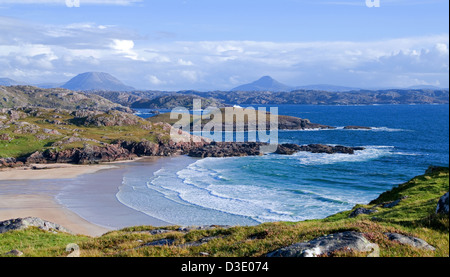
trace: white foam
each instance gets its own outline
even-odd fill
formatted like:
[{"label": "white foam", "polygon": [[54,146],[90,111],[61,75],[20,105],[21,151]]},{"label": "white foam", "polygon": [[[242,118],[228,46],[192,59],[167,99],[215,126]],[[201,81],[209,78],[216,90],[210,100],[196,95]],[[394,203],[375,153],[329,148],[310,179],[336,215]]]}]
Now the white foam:
[{"label": "white foam", "polygon": [[291,157],[298,160],[300,164],[307,165],[315,165],[332,164],[346,162],[362,162],[375,159],[386,156],[395,154],[391,151],[396,147],[390,146],[364,146],[365,150],[355,151],[354,155],[337,153],[335,154],[317,153],[303,152],[299,152],[289,157]]}]

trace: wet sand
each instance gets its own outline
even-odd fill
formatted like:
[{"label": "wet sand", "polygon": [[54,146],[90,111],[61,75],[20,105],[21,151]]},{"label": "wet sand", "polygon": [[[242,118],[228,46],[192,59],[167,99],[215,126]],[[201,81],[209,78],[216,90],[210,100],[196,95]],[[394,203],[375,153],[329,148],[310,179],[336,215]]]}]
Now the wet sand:
[{"label": "wet sand", "polygon": [[99,236],[109,231],[109,229],[90,223],[71,211],[63,207],[54,201],[53,197],[44,195],[0,195],[0,221],[17,218],[32,217],[37,217],[52,222],[56,223],[77,234],[92,236]]},{"label": "wet sand", "polygon": [[81,175],[86,174],[94,173],[100,170],[107,169],[115,168],[114,164],[108,165],[82,165],[60,164],[39,165],[31,165],[28,167],[18,168],[4,169],[0,170],[0,181],[13,180],[37,180],[60,179],[68,179],[75,178]]},{"label": "wet sand", "polygon": [[141,166],[150,171],[157,171],[160,158],[147,158],[129,162],[89,166],[67,165],[36,165],[47,169],[32,170],[16,169],[0,171],[0,221],[23,217],[38,217],[61,225],[75,233],[91,236],[99,236],[109,231],[137,225],[166,226],[170,224],[129,208],[118,201],[116,197],[118,187],[122,185],[123,175],[129,166]]}]

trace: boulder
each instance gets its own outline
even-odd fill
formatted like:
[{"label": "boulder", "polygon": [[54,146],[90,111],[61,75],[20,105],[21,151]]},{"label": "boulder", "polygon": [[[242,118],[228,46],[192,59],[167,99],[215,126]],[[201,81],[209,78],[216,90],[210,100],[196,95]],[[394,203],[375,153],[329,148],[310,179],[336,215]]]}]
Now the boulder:
[{"label": "boulder", "polygon": [[13,250],[12,250],[4,254],[4,255],[8,256],[19,257],[23,256],[24,253],[16,249],[15,249]]},{"label": "boulder", "polygon": [[73,234],[72,232],[65,228],[55,223],[50,222],[39,218],[33,217],[29,217],[23,218],[12,219],[0,222],[0,234],[5,232],[18,230],[22,230],[26,229],[30,227],[36,227],[43,230],[48,231],[52,230],[57,231]]},{"label": "boulder", "polygon": [[362,214],[368,214],[366,215],[372,214],[378,212],[378,211],[374,209],[358,208],[354,210],[349,216],[351,218],[357,217],[358,216]]},{"label": "boulder", "polygon": [[436,249],[423,240],[415,237],[402,235],[397,233],[385,233],[386,236],[392,241],[397,242],[401,244],[408,245],[421,249],[434,251]]},{"label": "boulder", "polygon": [[346,251],[351,250],[359,252],[373,252],[368,256],[377,256],[379,248],[377,244],[373,244],[364,237],[362,233],[347,231],[348,232],[337,233],[317,238],[308,242],[299,243],[283,248],[277,250],[268,254],[267,257],[317,257],[323,255],[329,255],[337,251]]},{"label": "boulder", "polygon": [[445,214],[449,215],[449,194],[448,192],[443,196],[441,197],[439,201],[437,206],[436,213],[441,214]]}]

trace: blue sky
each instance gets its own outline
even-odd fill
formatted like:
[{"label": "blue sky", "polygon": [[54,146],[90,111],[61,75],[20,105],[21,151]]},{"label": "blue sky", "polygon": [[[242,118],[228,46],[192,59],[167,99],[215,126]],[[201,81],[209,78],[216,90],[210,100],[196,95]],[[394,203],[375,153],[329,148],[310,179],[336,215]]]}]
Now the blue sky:
[{"label": "blue sky", "polygon": [[151,1],[125,0],[80,0],[80,8],[68,8],[64,0],[0,0],[0,76],[33,83],[63,82],[79,73],[87,71],[102,71],[110,73],[136,88],[170,90],[195,89],[203,90],[230,89],[240,84],[250,82],[264,75],[270,75],[280,81],[291,85],[330,84],[369,88],[382,87],[404,87],[418,85],[432,85],[448,87],[449,60],[449,2],[442,0],[380,0],[380,8],[368,8],[364,0],[308,0],[155,0]]}]

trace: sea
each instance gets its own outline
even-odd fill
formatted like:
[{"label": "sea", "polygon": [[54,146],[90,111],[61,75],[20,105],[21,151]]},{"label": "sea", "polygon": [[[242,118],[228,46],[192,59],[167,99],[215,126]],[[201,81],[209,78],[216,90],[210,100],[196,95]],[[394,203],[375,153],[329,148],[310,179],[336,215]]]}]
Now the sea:
[{"label": "sea", "polygon": [[[279,143],[312,144],[326,144],[365,147],[364,151],[357,151],[354,155],[342,154],[317,154],[302,152],[290,156],[271,154],[256,157],[212,158],[200,159],[183,156],[174,158],[174,162],[167,163],[156,171],[146,171],[145,166],[131,167],[123,175],[123,180],[116,197],[123,204],[135,210],[169,223],[180,225],[253,225],[266,222],[283,221],[292,222],[324,218],[339,212],[351,209],[357,204],[367,204],[384,192],[421,174],[431,165],[449,166],[449,105],[383,105],[347,106],[284,105],[266,107],[278,107],[279,114],[309,119],[312,122],[338,127],[332,130],[279,131]],[[351,125],[372,127],[372,130],[346,130],[342,127]],[[137,114],[145,118],[151,116],[150,110],[139,110]]]}]

